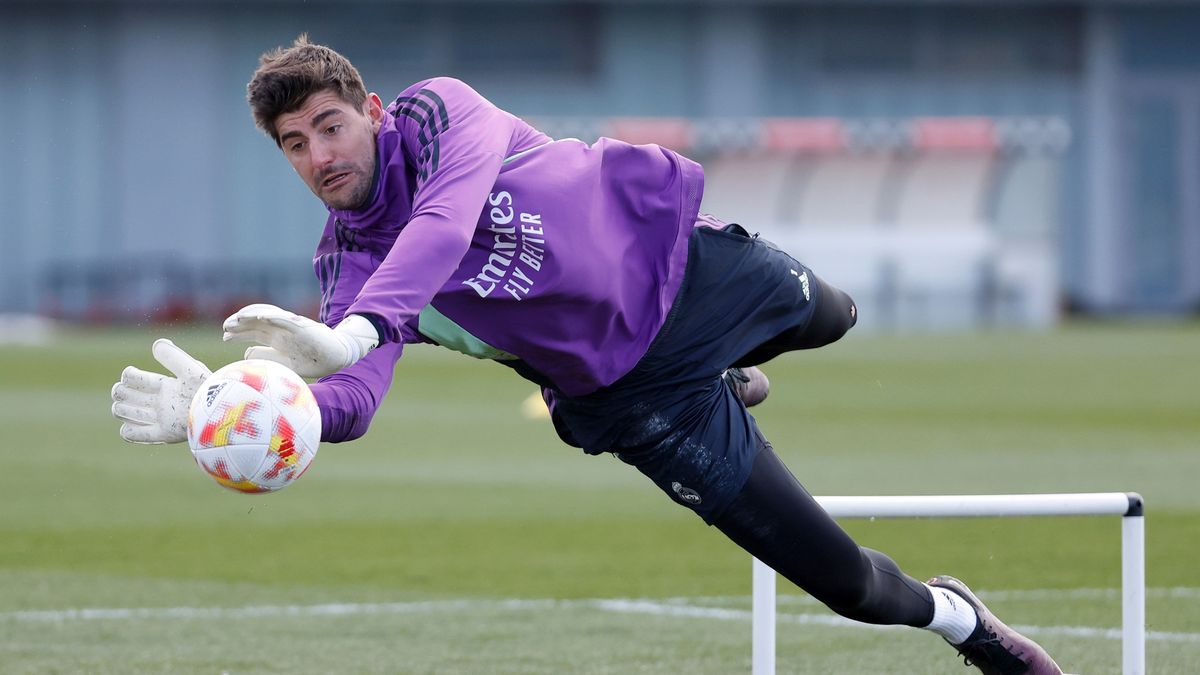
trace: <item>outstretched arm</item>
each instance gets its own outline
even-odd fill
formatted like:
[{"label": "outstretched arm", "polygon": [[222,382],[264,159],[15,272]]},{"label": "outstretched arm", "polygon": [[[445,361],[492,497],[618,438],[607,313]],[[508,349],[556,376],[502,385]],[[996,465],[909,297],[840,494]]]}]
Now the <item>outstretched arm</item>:
[{"label": "outstretched arm", "polygon": [[270,349],[255,351],[256,356],[280,361],[307,378],[328,375],[355,363],[379,344],[403,341],[402,330],[428,304],[453,273],[468,250],[481,213],[513,137],[516,118],[500,110],[462,82],[449,78],[437,78],[414,85],[399,98],[394,109],[406,162],[418,175],[411,216],[380,265],[365,283],[341,322],[333,329],[270,305],[250,305],[225,321],[225,339],[257,341]]},{"label": "outstretched arm", "polygon": [[370,317],[381,333],[380,342],[396,342],[401,328],[428,304],[458,266],[469,247],[480,215],[513,140],[516,119],[493,105],[466,84],[451,78],[436,78],[410,87],[394,104],[396,123],[404,142],[402,146],[418,176],[411,217],[379,268],[368,279],[346,315],[361,314]]},{"label": "outstretched arm", "polygon": [[[165,375],[141,370],[131,366],[124,370],[120,380],[112,388],[112,413],[122,424],[120,435],[127,441],[146,444],[177,443],[187,440],[187,412],[194,393],[211,373],[206,366],[166,339],[158,339],[151,348],[155,357],[173,375]],[[372,352],[352,366],[309,385],[319,405],[322,422],[322,442],[340,442],[356,439],[365,434],[392,381],[395,362],[401,357],[403,343],[390,343]]]},{"label": "outstretched arm", "polygon": [[322,424],[322,441],[335,443],[353,440],[364,435],[390,387],[393,377],[394,367],[402,353],[403,343],[388,343],[371,352],[353,365],[309,385],[320,407]]}]

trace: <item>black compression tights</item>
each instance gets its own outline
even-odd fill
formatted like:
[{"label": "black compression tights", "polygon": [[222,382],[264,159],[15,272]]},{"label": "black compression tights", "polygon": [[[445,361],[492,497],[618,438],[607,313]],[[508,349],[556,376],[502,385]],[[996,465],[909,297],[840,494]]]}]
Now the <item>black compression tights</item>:
[{"label": "black compression tights", "polygon": [[744,549],[842,616],[862,622],[877,624],[900,624],[924,628],[933,619],[933,602],[921,583],[903,573],[892,560],[880,552],[858,546],[819,505],[791,473],[767,444],[759,453],[745,487],[713,525]]},{"label": "black compression tights", "polygon": [[810,271],[811,282],[817,289],[817,295],[819,299],[808,322],[803,325],[793,327],[766,341],[734,363],[735,368],[760,365],[782,354],[790,351],[822,347],[839,339],[857,322],[857,308],[849,295],[824,281]]}]

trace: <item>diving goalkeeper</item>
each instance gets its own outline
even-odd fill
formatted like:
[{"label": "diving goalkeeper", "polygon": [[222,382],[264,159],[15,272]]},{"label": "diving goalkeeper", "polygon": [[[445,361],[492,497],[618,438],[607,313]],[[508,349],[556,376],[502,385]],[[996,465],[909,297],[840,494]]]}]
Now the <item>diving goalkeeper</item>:
[{"label": "diving goalkeeper", "polygon": [[[899,624],[932,630],[984,673],[1061,673],[1042,647],[1003,624],[956,578],[941,575],[924,584],[906,574],[885,554],[859,546],[828,516],[782,463],[746,409],[767,396],[767,378],[755,367],[785,352],[820,347],[840,339],[858,319],[852,299],[792,257],[742,228],[698,213],[705,178],[701,166],[665,148],[603,138],[595,143],[551,139],[451,77],[428,79],[409,87],[388,105],[367,91],[355,67],[341,55],[302,36],[293,45],[264,54],[247,90],[254,119],[329,212],[313,261],[322,294],[318,322],[270,305],[249,305],[224,321],[225,339],[255,342],[245,357],[276,360],[311,379],[322,417],[322,441],[341,442],[363,436],[386,393],[405,345],[422,341],[501,363],[540,386],[559,437],[590,455],[612,453],[647,476],[667,495],[843,617],[874,624]],[[142,444],[184,441],[187,403],[208,370],[168,341],[158,341],[153,352],[175,377],[127,368],[112,392],[124,439]]]}]

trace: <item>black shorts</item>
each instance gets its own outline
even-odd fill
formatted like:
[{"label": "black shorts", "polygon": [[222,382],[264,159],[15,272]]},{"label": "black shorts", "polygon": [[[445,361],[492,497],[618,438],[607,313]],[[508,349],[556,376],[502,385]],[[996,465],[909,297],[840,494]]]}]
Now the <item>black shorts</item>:
[{"label": "black shorts", "polygon": [[[720,375],[729,367],[761,362],[790,349],[816,346],[807,334],[814,321],[827,296],[837,297],[836,313],[844,314],[849,300],[841,291],[825,285],[812,271],[773,245],[732,224],[722,229],[699,227],[690,235],[688,261],[682,285],[662,328],[637,366],[611,386],[578,398],[555,396],[555,422],[590,454],[613,453],[651,478],[664,492],[711,523],[740,491],[765,441],[755,421]],[[852,317],[836,334],[835,340],[853,323]]]}]

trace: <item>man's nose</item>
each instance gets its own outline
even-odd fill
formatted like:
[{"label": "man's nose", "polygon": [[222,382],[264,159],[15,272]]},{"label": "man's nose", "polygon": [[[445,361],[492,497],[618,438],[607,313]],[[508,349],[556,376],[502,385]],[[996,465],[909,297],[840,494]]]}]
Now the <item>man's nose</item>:
[{"label": "man's nose", "polygon": [[313,164],[317,167],[324,167],[334,162],[335,157],[331,148],[325,143],[317,141],[311,145],[311,156]]}]

